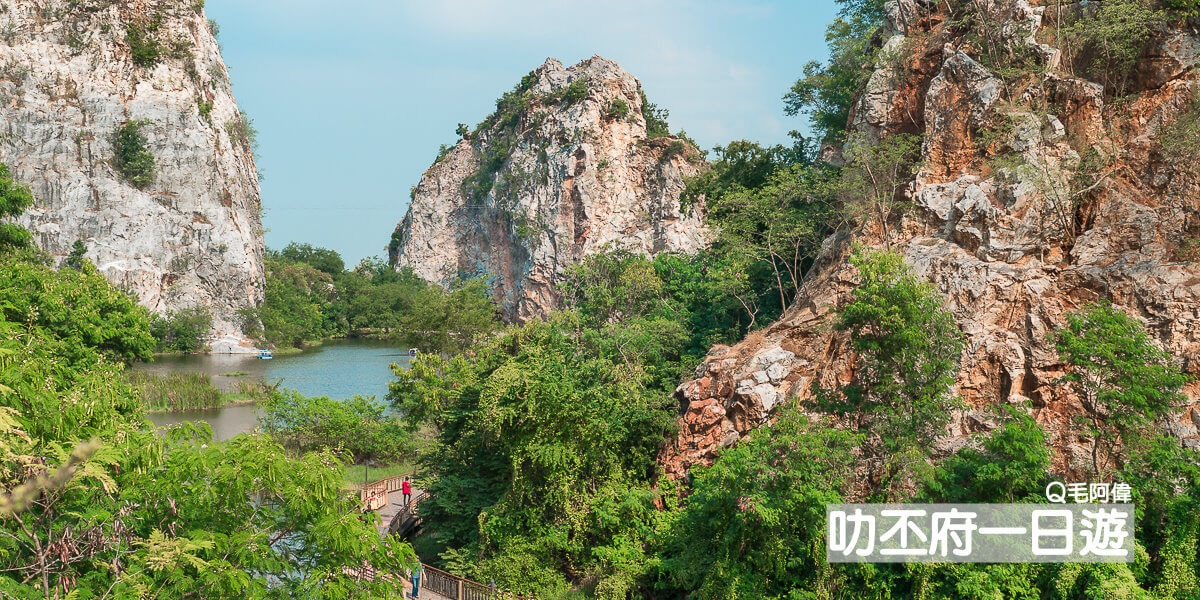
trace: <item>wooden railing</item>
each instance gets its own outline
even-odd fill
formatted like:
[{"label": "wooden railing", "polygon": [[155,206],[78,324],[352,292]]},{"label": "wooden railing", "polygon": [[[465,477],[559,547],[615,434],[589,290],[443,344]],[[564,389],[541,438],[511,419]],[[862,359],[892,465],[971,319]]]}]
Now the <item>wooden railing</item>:
[{"label": "wooden railing", "polygon": [[422,587],[447,598],[454,600],[530,600],[525,597],[502,591],[449,573],[421,563],[425,574],[422,583]]},{"label": "wooden railing", "polygon": [[364,486],[360,493],[360,498],[364,506],[369,510],[376,510],[388,504],[388,493],[401,491],[404,479],[408,478],[411,482],[415,472],[410,472],[404,474],[382,479]]},{"label": "wooden railing", "polygon": [[[502,591],[480,583],[456,576],[421,562],[424,575],[421,582],[421,588],[454,600],[532,600],[519,595]],[[376,499],[382,498],[381,507],[387,504],[387,493],[400,491],[404,479],[408,478],[411,483],[416,472],[411,472],[380,480],[363,487],[361,497],[365,506],[374,491]],[[421,502],[427,498],[429,494],[422,492],[413,496],[410,501],[394,519],[399,519],[406,514],[411,514]],[[348,570],[360,579],[371,580],[377,577],[392,577],[377,573],[370,566],[364,565],[360,568]],[[367,506],[369,509],[379,508]],[[406,586],[412,583],[406,582]]]}]

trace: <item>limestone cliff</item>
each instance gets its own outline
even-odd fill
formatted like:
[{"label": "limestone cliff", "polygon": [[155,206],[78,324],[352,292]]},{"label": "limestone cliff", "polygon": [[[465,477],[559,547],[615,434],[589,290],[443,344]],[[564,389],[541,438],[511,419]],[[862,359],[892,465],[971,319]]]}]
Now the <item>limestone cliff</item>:
[{"label": "limestone cliff", "polygon": [[[20,220],[43,250],[62,260],[77,239],[85,242],[88,256],[111,281],[136,295],[141,304],[156,312],[206,305],[214,311],[213,351],[250,350],[239,330],[236,311],[260,302],[264,276],[259,184],[253,155],[218,46],[200,2],[185,0],[14,0],[0,8],[0,129],[0,160],[12,166],[16,179],[30,187],[38,201]],[[155,164],[153,183],[135,186],[119,173],[114,164],[114,133],[126,122],[138,123]]]},{"label": "limestone cliff", "polygon": [[[1137,64],[1124,101],[1115,102],[1100,84],[1072,74],[1084,70],[1054,44],[1057,12],[1022,0],[988,0],[955,4],[988,11],[989,32],[966,30],[948,18],[949,3],[894,0],[887,2],[884,56],[851,115],[852,143],[872,143],[897,132],[924,134],[919,175],[897,192],[904,211],[884,228],[877,224],[829,238],[795,305],[775,324],[732,347],[717,347],[677,393],[682,409],[680,434],[660,459],[671,477],[682,477],[692,464],[710,462],[717,452],[768,420],[779,405],[806,399],[815,380],[827,389],[848,382],[857,364],[845,336],[832,329],[834,312],[848,299],[858,277],[847,261],[850,240],[900,251],[917,273],[934,283],[944,295],[966,340],[956,390],[970,408],[957,412],[938,446],[945,453],[969,443],[972,434],[995,428],[992,407],[1003,404],[1027,405],[1051,437],[1057,467],[1067,473],[1087,463],[1072,417],[1084,409],[1058,380],[1065,368],[1047,334],[1065,323],[1064,314],[1104,298],[1141,319],[1187,373],[1200,375],[1200,267],[1192,245],[1200,235],[1200,195],[1194,157],[1172,161],[1169,140],[1197,118],[1200,83],[1193,68],[1200,59],[1200,33],[1177,22],[1151,41]],[[1187,447],[1200,447],[1200,389],[1195,384],[1186,390],[1192,402],[1164,427]],[[1013,64],[1014,56],[1028,59],[1025,73],[998,75],[984,64]],[[1003,49],[1010,62],[988,60],[983,44]]]},{"label": "limestone cliff", "polygon": [[498,111],[441,156],[416,185],[408,211],[393,237],[392,258],[398,267],[411,267],[424,279],[447,284],[460,275],[492,276],[494,294],[507,318],[520,321],[545,314],[560,305],[556,284],[567,267],[607,246],[651,255],[666,251],[693,251],[707,243],[699,206],[679,206],[685,178],[698,172],[699,154],[689,143],[670,136],[648,137],[640,83],[614,62],[595,56],[568,69],[552,58],[535,70],[498,102]]}]

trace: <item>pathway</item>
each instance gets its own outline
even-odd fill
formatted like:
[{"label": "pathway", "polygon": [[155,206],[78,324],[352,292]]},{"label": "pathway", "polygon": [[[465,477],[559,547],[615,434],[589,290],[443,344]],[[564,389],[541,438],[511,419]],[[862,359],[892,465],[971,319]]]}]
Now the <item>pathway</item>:
[{"label": "pathway", "polygon": [[[419,599],[444,600],[529,600],[520,596],[495,590],[485,585],[458,577],[422,563],[425,574],[419,594]],[[390,522],[407,507],[400,489],[404,478],[413,479],[415,473],[407,473],[399,476],[387,478],[365,486],[361,493],[361,499],[366,505],[373,496],[379,506],[375,512],[378,516],[377,526],[382,536],[388,536]],[[405,599],[410,598],[411,582],[401,574],[385,575],[403,586]],[[424,490],[414,487],[412,489],[412,499],[419,501],[424,494]],[[372,579],[377,575],[373,572],[362,572],[359,576]]]}]

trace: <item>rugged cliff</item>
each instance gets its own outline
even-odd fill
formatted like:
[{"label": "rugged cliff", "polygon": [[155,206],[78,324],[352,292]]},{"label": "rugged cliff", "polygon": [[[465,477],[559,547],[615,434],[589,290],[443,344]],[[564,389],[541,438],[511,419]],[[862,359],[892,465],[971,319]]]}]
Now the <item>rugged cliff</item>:
[{"label": "rugged cliff", "polygon": [[447,284],[460,275],[491,275],[495,296],[508,319],[522,320],[545,314],[561,303],[555,286],[564,269],[604,247],[620,248],[650,255],[666,251],[693,251],[707,243],[699,206],[680,207],[684,178],[696,173],[701,159],[692,144],[668,135],[649,136],[640,83],[614,62],[595,56],[568,69],[552,58],[532,72],[512,91],[499,100],[497,111],[436,160],[414,189],[409,210],[393,236],[391,255],[398,267],[411,267],[424,279]]},{"label": "rugged cliff", "polygon": [[[214,315],[213,350],[249,349],[237,325],[236,311],[261,301],[263,274],[259,185],[248,130],[232,95],[228,73],[200,0],[15,0],[0,7],[0,122],[4,136],[0,157],[33,192],[38,202],[20,220],[43,250],[62,260],[78,239],[87,246],[87,255],[113,283],[135,294],[143,305],[158,313],[197,306],[210,306]],[[125,148],[134,154],[123,175],[115,151],[116,132],[127,123],[126,132],[139,131],[155,167],[150,171],[136,139]]]},{"label": "rugged cliff", "polygon": [[[1002,404],[1027,405],[1052,438],[1058,467],[1067,472],[1088,462],[1072,418],[1084,409],[1059,380],[1065,369],[1048,334],[1065,322],[1064,314],[1103,298],[1141,319],[1187,373],[1200,374],[1200,268],[1194,248],[1200,232],[1200,196],[1194,158],[1195,132],[1189,129],[1200,114],[1200,84],[1192,67],[1200,60],[1200,36],[1179,17],[1141,49],[1128,81],[1088,81],[1088,51],[1060,49],[1063,11],[1016,0],[984,0],[954,3],[892,0],[876,70],[851,115],[850,144],[874,144],[890,134],[923,134],[919,174],[896,194],[902,210],[884,228],[878,223],[828,238],[797,302],[779,322],[734,346],[716,348],[677,393],[682,409],[680,434],[660,458],[670,476],[681,478],[692,464],[710,462],[716,453],[769,419],[775,407],[809,397],[814,380],[827,388],[848,382],[857,365],[846,338],[832,327],[835,310],[847,301],[858,276],[847,260],[851,240],[896,250],[944,294],[966,340],[955,390],[971,408],[957,412],[938,446],[947,452],[969,443],[972,434],[994,428],[993,407]],[[1194,384],[1186,390],[1192,402],[1166,428],[1189,448],[1200,447],[1200,389]],[[963,19],[963,10],[975,10],[978,20]],[[836,160],[840,149],[831,147],[826,156]],[[1000,74],[1001,66],[1024,65]]]}]

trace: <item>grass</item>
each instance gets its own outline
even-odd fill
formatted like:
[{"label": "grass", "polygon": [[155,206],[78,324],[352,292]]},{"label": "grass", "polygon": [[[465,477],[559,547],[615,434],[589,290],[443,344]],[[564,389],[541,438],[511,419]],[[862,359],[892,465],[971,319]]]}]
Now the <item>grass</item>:
[{"label": "grass", "polygon": [[344,470],[344,477],[348,489],[361,489],[364,482],[364,476],[369,477],[370,483],[390,477],[400,475],[416,470],[416,463],[404,461],[396,464],[370,467],[369,474],[364,475],[365,465],[345,465]]},{"label": "grass", "polygon": [[213,386],[209,375],[198,373],[174,373],[162,376],[142,371],[129,371],[126,375],[129,383],[140,395],[148,411],[155,412],[173,412],[210,409],[233,405],[257,403],[267,392],[269,386],[260,381],[239,381],[236,392],[225,393]]},{"label": "grass", "polygon": [[240,377],[252,374],[247,371],[235,371],[222,374],[223,377]]},{"label": "grass", "polygon": [[219,407],[223,404],[222,393],[213,386],[209,375],[198,373],[175,373],[164,376],[160,376],[142,371],[130,371],[127,375],[128,381],[140,394],[148,410],[155,411],[178,411],[195,410]]}]

